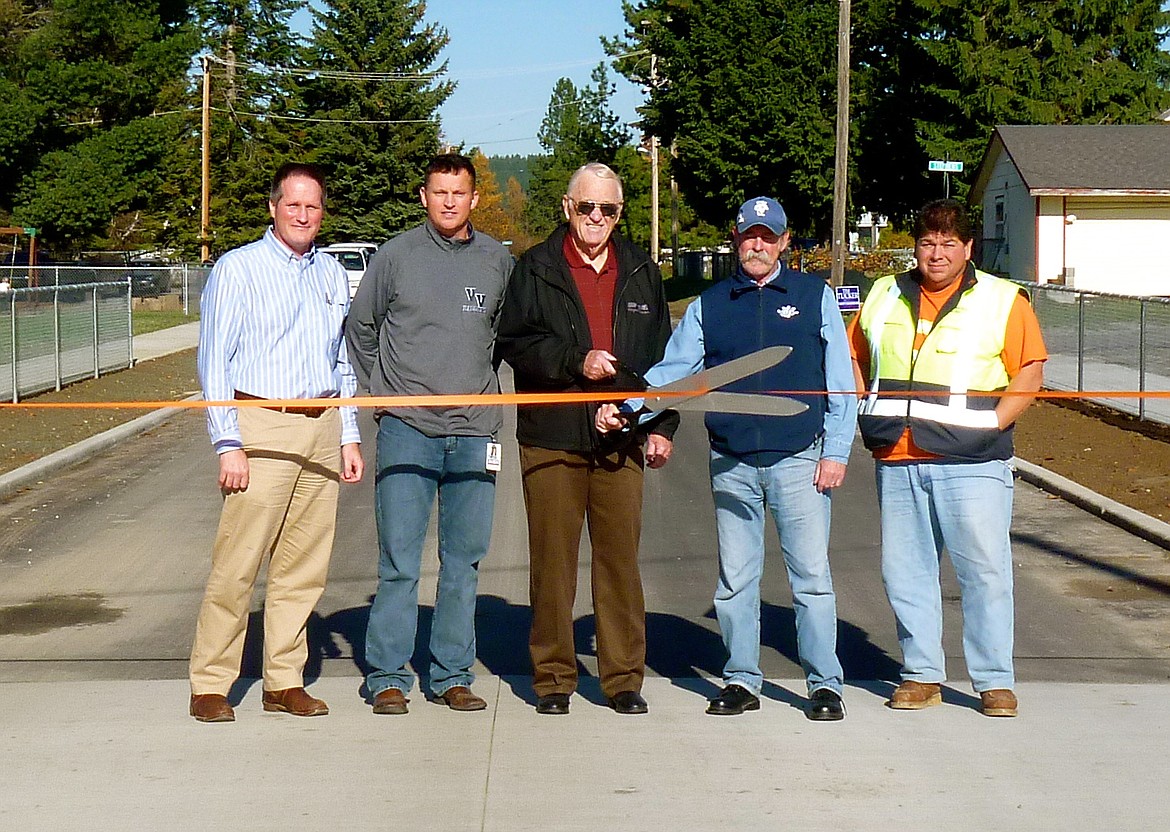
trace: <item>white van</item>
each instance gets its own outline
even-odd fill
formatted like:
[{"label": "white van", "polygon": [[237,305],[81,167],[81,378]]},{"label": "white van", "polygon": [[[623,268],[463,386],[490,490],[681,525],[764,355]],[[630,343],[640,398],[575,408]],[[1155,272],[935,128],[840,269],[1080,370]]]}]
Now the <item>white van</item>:
[{"label": "white van", "polygon": [[378,248],[377,244],[362,242],[354,243],[340,243],[321,247],[319,251],[327,253],[334,257],[346,271],[348,276],[351,298],[355,295],[370,258]]}]

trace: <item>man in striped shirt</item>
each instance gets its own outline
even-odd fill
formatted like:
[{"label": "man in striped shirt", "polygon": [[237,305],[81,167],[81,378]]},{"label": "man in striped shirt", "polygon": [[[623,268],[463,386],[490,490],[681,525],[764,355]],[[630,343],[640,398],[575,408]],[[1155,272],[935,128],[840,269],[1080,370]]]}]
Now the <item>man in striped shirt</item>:
[{"label": "man in striped shirt", "polygon": [[[339,482],[358,483],[364,471],[355,407],[254,405],[208,408],[209,433],[219,459],[219,484],[225,499],[212,554],[211,572],[199,615],[189,668],[192,717],[205,723],[235,720],[227,695],[239,674],[248,614],[256,577],[264,558],[269,558],[264,616],[263,709],[310,717],[328,713],[327,704],[304,691],[303,670],[307,657],[306,622],[324,588],[333,543]],[[261,240],[226,253],[215,266],[202,295],[198,370],[206,401],[307,399],[354,396],[357,386],[341,332],[350,301],[346,273],[334,259],[319,254],[313,245],[325,210],[324,175],[313,166],[289,162],[276,172],[268,201],[273,224]]]}]

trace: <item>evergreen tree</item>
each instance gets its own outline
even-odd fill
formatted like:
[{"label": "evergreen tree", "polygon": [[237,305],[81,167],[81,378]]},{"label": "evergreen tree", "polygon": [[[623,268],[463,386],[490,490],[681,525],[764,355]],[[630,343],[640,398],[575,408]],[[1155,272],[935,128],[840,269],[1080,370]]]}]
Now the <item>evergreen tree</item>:
[{"label": "evergreen tree", "polygon": [[964,175],[952,178],[952,192],[963,197],[996,124],[1146,123],[1170,102],[1160,84],[1170,64],[1159,46],[1169,23],[1157,0],[1049,0],[1043,3],[1024,3],[1017,0],[862,0],[854,6],[853,77],[857,164],[861,174],[853,186],[857,203],[902,220],[928,199],[943,195],[941,177],[926,173],[929,160],[947,158],[965,162]]},{"label": "evergreen tree", "polygon": [[[649,156],[630,144],[618,150],[613,169],[622,177],[625,203],[622,214],[621,231],[629,239],[649,250],[652,206],[651,165]],[[680,247],[699,247],[715,245],[729,238],[730,218],[725,216],[717,227],[699,221],[694,211],[680,193],[678,206]],[[670,180],[672,169],[672,159],[666,150],[660,148],[659,187],[659,250],[665,250],[672,245]]]},{"label": "evergreen tree", "polygon": [[[267,190],[275,169],[288,160],[304,160],[302,123],[282,118],[299,112],[295,76],[291,71],[298,59],[299,40],[289,27],[289,18],[300,5],[292,0],[198,0],[197,11],[205,48],[210,52],[211,88],[211,247],[217,254],[259,238],[271,222],[267,207]],[[192,190],[178,204],[187,210],[173,220],[171,236],[185,249],[192,250],[198,245],[198,206],[201,128],[197,125],[184,150],[182,181]],[[193,104],[200,100],[201,88],[192,89]]]},{"label": "evergreen tree", "polygon": [[530,184],[528,208],[531,231],[539,236],[545,235],[562,221],[561,202],[571,175],[580,166],[589,162],[600,162],[612,166],[618,152],[628,141],[628,133],[610,108],[609,101],[614,89],[604,64],[599,64],[591,74],[591,84],[579,89],[566,77],[557,81],[537,138],[548,155],[534,160]]},{"label": "evergreen tree", "polygon": [[[722,229],[743,199],[763,192],[780,198],[795,228],[824,235],[830,227],[836,91],[836,33],[838,2],[832,0],[646,0],[625,10],[630,29],[625,39],[607,43],[612,51],[637,53],[618,62],[619,72],[650,89],[650,100],[643,110],[645,131],[660,135],[665,146],[673,140],[678,151],[674,174],[699,218]],[[650,77],[650,53],[656,58],[657,84]]]},{"label": "evergreen tree", "polygon": [[522,189],[528,186],[533,164],[538,156],[534,154],[530,155],[506,154],[504,155],[496,155],[489,157],[490,165],[498,181],[506,183],[511,178],[515,177]]},{"label": "evergreen tree", "polygon": [[[420,221],[424,214],[417,196],[425,166],[438,149],[439,131],[436,111],[455,88],[452,82],[439,80],[447,65],[438,61],[448,38],[444,28],[424,22],[425,3],[415,0],[325,0],[314,12],[315,22],[307,55],[307,64],[322,71],[302,84],[305,115],[328,122],[310,122],[304,138],[314,160],[325,168],[330,178],[330,214],[322,238],[335,240],[358,239],[379,242]],[[356,78],[348,73],[384,73],[380,79]]]},{"label": "evergreen tree", "polygon": [[184,73],[197,44],[184,1],[159,2],[132,0],[113,4],[92,0],[9,0],[0,6],[0,51],[0,182],[0,209],[10,210],[17,222],[42,228],[44,242],[74,250],[104,241],[116,213],[161,210],[156,191],[151,188],[160,159],[182,138],[182,116],[152,114],[180,109],[185,88]]}]

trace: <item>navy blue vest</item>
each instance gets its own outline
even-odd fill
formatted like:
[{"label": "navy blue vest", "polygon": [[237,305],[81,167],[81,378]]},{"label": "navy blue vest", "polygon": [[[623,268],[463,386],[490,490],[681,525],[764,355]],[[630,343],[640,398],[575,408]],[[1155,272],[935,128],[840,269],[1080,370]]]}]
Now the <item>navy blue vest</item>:
[{"label": "navy blue vest", "polygon": [[[709,368],[769,346],[790,345],[794,351],[780,364],[720,389],[729,391],[758,393],[782,390],[825,391],[824,346],[821,335],[824,280],[784,268],[775,279],[761,288],[740,272],[705,291],[700,297],[705,354],[704,363]],[[711,446],[719,452],[740,456],[762,453],[768,457],[759,461],[766,465],[805,449],[823,433],[827,401],[826,395],[792,396],[810,406],[804,413],[789,417],[760,416],[707,413],[706,420]]]}]

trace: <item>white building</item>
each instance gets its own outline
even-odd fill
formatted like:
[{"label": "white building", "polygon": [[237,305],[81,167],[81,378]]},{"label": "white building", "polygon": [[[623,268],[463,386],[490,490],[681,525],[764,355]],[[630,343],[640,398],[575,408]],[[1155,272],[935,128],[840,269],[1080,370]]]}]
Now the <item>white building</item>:
[{"label": "white building", "polygon": [[997,126],[979,168],[968,200],[982,206],[983,226],[980,266],[985,270],[1021,280],[1060,283],[1089,291],[1170,296],[1170,124],[1146,125]]}]

